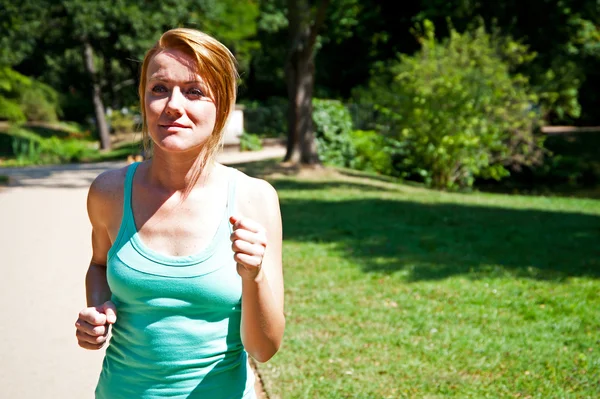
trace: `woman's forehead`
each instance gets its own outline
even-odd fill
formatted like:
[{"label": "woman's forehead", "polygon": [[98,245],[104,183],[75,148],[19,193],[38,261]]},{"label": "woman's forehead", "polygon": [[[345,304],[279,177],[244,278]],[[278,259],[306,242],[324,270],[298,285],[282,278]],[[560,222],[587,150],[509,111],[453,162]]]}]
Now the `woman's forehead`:
[{"label": "woman's forehead", "polygon": [[148,65],[147,76],[147,80],[167,80],[172,81],[191,82],[202,81],[201,77],[198,73],[196,60],[187,54],[180,50],[170,49],[166,49],[159,52],[153,56]]}]

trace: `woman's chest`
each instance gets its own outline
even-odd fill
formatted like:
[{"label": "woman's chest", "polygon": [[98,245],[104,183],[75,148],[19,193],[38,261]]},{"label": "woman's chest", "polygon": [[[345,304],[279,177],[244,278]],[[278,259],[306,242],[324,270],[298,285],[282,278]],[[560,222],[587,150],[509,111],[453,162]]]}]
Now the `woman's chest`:
[{"label": "woman's chest", "polygon": [[120,230],[123,226],[123,221],[129,220],[131,227],[147,248],[167,256],[188,256],[198,253],[211,244],[218,230],[228,223],[228,216],[226,212],[226,203],[222,201],[211,201],[207,199],[181,204],[174,204],[167,201],[162,204],[155,204],[146,202],[132,203],[130,219],[125,215],[121,218],[114,218],[108,230],[114,244]]}]

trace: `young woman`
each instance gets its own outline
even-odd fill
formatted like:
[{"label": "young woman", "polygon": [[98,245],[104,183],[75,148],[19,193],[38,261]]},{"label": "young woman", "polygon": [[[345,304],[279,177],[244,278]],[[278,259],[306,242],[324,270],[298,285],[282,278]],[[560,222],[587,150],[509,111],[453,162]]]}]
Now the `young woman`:
[{"label": "young woman", "polygon": [[281,251],[282,241],[281,217],[277,193],[270,184],[215,162],[214,156],[222,137],[222,130],[236,100],[237,73],[235,59],[227,48],[209,35],[190,29],[174,29],[166,32],[146,55],[142,67],[139,91],[144,123],[143,134],[152,149],[151,159],[99,175],[91,185],[88,197],[88,212],[92,227],[93,254],[86,277],[87,307],[80,312],[76,325],[78,344],[85,349],[99,349],[107,342],[108,332],[112,330],[96,392],[96,398],[203,398],[220,399],[255,398],[253,373],[248,363],[248,354],[261,363],[269,360],[280,348],[285,326]]}]

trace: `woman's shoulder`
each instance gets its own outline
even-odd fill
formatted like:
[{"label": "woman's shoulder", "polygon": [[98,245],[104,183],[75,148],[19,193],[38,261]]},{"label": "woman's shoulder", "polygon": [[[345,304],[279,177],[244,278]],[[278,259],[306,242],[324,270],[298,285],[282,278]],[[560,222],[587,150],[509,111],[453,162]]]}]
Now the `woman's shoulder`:
[{"label": "woman's shoulder", "polygon": [[125,178],[129,165],[116,169],[107,170],[99,174],[93,181],[90,186],[90,195],[99,197],[103,197],[103,199],[108,199],[116,195],[122,195],[123,191]]},{"label": "woman's shoulder", "polygon": [[238,176],[238,186],[240,191],[245,195],[259,201],[267,199],[278,199],[277,191],[271,183],[266,180],[259,178],[250,176],[239,170],[237,170]]},{"label": "woman's shoulder", "polygon": [[121,207],[123,202],[123,195],[125,178],[129,165],[116,169],[106,170],[98,175],[93,181],[90,186],[88,194],[88,210],[93,211],[97,210],[103,213],[103,211],[112,211]]},{"label": "woman's shoulder", "polygon": [[279,200],[277,192],[273,185],[266,180],[259,178],[250,176],[241,171],[237,170],[238,178],[237,180],[236,199],[237,204],[241,213],[250,216],[257,216],[256,214],[263,214],[266,212],[279,212]]}]

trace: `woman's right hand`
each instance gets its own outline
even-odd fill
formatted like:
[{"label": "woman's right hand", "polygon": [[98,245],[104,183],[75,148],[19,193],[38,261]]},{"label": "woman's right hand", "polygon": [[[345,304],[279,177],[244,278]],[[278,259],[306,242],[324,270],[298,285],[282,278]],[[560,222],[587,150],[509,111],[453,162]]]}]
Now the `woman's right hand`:
[{"label": "woman's right hand", "polygon": [[110,325],[116,323],[116,307],[112,301],[108,301],[99,306],[86,308],[81,311],[75,324],[76,328],[76,336],[80,347],[91,350],[97,350],[103,347],[107,339]]}]

